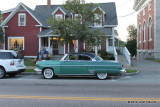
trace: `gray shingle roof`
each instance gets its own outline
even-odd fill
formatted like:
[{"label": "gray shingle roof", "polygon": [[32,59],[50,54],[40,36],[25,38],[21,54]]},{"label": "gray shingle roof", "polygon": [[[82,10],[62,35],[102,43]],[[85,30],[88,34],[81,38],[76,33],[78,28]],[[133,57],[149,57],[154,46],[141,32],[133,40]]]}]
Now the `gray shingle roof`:
[{"label": "gray shingle roof", "polygon": [[[59,7],[65,12],[67,16],[71,17],[71,13],[66,10],[62,5],[51,5],[51,7],[49,8],[47,8],[47,5],[37,5],[34,11],[34,13],[38,20],[40,20],[43,25],[45,26],[49,26],[50,25],[46,22],[48,18],[49,19],[51,17],[53,16],[51,14]],[[109,2],[111,3],[99,3],[100,7],[104,12],[105,10],[105,21],[104,25],[118,25],[117,16],[115,4],[114,2]]]},{"label": "gray shingle roof", "polygon": [[[103,28],[105,27],[101,27],[99,28],[90,28],[91,31],[98,30],[102,33],[106,35],[103,36],[111,36],[112,34],[112,28],[111,27]],[[50,36],[54,36],[50,33],[52,33],[52,30],[50,29],[44,29],[40,32],[39,32],[38,36],[41,37]]]}]

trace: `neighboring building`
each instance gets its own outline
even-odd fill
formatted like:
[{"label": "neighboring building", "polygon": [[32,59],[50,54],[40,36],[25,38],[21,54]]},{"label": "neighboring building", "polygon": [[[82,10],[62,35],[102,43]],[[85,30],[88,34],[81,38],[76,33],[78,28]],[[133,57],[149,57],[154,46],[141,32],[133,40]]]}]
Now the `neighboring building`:
[{"label": "neighboring building", "polygon": [[[3,12],[4,20],[1,25],[2,26],[5,33],[5,41],[4,45],[5,49],[20,49],[24,50],[24,55],[27,57],[34,57],[38,55],[38,53],[42,47],[46,47],[49,51],[50,53],[55,55],[58,54],[65,54],[65,53],[78,51],[80,52],[86,50],[92,50],[96,49],[94,46],[85,44],[85,42],[74,41],[71,43],[62,45],[58,40],[58,35],[53,35],[51,28],[50,30],[50,26],[46,21],[46,20],[52,17],[56,17],[63,18],[65,21],[65,18],[70,17],[74,18],[73,17],[71,13],[64,9],[62,5],[51,5],[51,0],[47,0],[47,5],[37,5],[34,11],[22,3],[18,4],[16,8],[8,10]],[[95,23],[91,23],[91,24],[87,26],[90,26],[92,30],[97,29],[98,29],[105,34],[101,44],[98,48],[99,50],[103,50],[114,53],[114,29],[118,24],[115,3],[110,2],[112,3],[100,3],[99,9],[104,13],[101,17],[101,23],[99,24]]]},{"label": "neighboring building", "polygon": [[160,59],[160,0],[135,0],[134,3],[134,9],[137,13],[137,25],[138,29],[137,36],[138,40],[137,38],[137,57],[142,58],[151,58]]}]

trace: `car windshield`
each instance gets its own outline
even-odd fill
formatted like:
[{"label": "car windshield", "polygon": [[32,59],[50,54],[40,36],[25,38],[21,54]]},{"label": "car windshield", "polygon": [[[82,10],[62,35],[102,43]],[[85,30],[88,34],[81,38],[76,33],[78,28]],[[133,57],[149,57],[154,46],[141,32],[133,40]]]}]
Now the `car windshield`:
[{"label": "car windshield", "polygon": [[94,58],[96,61],[102,61],[103,59],[99,56],[96,55]]}]

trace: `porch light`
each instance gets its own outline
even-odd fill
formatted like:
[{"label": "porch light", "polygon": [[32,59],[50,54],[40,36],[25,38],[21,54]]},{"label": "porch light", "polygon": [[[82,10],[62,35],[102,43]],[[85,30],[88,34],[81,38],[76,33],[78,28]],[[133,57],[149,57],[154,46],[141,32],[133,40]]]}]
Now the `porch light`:
[{"label": "porch light", "polygon": [[58,40],[58,38],[53,38],[53,40]]}]

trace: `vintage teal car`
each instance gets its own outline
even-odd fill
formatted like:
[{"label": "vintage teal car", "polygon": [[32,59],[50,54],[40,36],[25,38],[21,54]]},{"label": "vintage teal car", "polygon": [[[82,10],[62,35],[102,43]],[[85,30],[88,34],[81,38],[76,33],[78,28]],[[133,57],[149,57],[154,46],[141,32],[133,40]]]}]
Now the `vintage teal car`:
[{"label": "vintage teal car", "polygon": [[69,54],[65,54],[63,58],[59,61],[49,60],[45,60],[39,61],[36,63],[36,67],[35,70],[37,73],[38,74],[42,74],[44,78],[49,79],[56,77],[54,76],[67,75],[81,75],[79,76],[88,75],[93,75],[97,76],[98,79],[105,79],[109,76],[107,75],[114,75],[119,74],[123,72],[125,72],[125,70],[122,64],[118,62],[114,61],[106,60],[104,60],[100,57],[94,54],[90,53],[67,53]]}]

